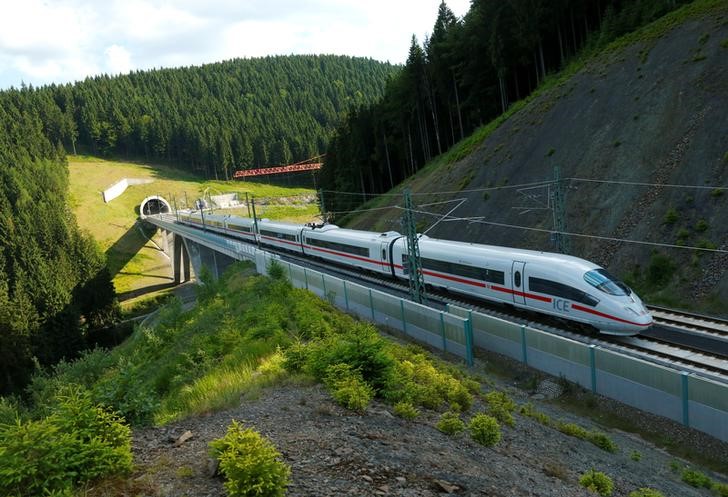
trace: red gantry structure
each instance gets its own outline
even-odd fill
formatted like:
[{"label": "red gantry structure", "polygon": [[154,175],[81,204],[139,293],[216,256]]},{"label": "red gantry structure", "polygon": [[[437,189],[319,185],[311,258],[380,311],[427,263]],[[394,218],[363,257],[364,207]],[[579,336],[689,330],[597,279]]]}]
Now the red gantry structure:
[{"label": "red gantry structure", "polygon": [[295,172],[319,170],[322,166],[323,162],[313,162],[323,157],[325,155],[319,155],[308,160],[284,166],[274,166],[255,169],[241,170],[236,171],[233,175],[233,178],[237,179],[249,177],[271,175],[281,174]]}]

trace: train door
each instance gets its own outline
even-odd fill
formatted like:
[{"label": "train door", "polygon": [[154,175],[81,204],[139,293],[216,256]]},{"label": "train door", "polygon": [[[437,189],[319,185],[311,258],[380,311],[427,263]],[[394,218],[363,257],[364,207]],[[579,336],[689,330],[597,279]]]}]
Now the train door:
[{"label": "train door", "polygon": [[390,254],[389,247],[389,242],[380,242],[379,258],[382,272],[386,273],[390,271],[390,263],[389,258]]},{"label": "train door", "polygon": [[513,301],[518,304],[525,304],[525,294],[524,290],[525,282],[525,272],[524,274],[525,263],[516,261],[512,265],[512,279]]}]

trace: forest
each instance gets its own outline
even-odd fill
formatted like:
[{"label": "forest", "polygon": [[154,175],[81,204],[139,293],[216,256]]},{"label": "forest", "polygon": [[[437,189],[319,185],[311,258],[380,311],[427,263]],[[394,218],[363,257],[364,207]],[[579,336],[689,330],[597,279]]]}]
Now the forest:
[{"label": "forest", "polygon": [[335,56],[283,56],[229,61],[196,67],[142,71],[116,77],[101,75],[74,84],[13,88],[0,92],[0,394],[19,393],[33,373],[64,358],[73,359],[89,345],[89,332],[113,325],[121,313],[104,259],[91,236],[80,232],[68,203],[67,153],[85,153],[165,163],[210,178],[229,179],[235,170],[302,161],[324,152],[333,131],[343,120],[351,107],[367,105],[382,95],[386,81],[398,68],[368,59]]},{"label": "forest", "polygon": [[118,320],[119,309],[110,275],[106,269],[104,259],[90,235],[80,232],[68,204],[68,173],[63,149],[55,146],[43,133],[44,118],[19,92],[1,92],[0,97],[0,395],[19,391],[37,368],[55,363],[62,358],[74,358],[86,345],[86,333],[90,330],[104,328]]},{"label": "forest", "polygon": [[342,122],[351,107],[369,105],[382,95],[386,81],[397,70],[396,66],[368,59],[328,55],[274,56],[261,58],[239,59],[193,67],[140,71],[114,77],[99,75],[74,84],[7,90],[16,98],[26,100],[41,117],[44,133],[53,145],[59,143],[67,152],[138,159],[169,164],[208,178],[230,179],[235,170],[285,164],[305,160],[324,153],[333,130]]},{"label": "forest", "polygon": [[615,39],[644,25],[690,1],[688,0],[473,0],[470,9],[462,19],[457,19],[444,1],[440,4],[436,21],[431,33],[421,45],[413,35],[405,68],[388,82],[384,96],[374,103],[357,107],[337,130],[329,146],[321,177],[327,211],[346,212],[362,199],[388,191],[478,128],[506,112],[511,104],[530,95],[548,75],[564,68],[571,62],[599,50]]}]

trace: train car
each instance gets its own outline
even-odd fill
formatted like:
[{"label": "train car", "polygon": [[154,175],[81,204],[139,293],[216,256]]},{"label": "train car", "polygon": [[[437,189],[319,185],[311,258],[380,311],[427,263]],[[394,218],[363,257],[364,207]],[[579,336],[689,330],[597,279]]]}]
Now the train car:
[{"label": "train car", "polygon": [[[425,284],[451,291],[588,324],[607,334],[634,335],[652,325],[652,318],[638,297],[629,288],[596,264],[576,257],[559,254],[434,239],[424,237],[418,241]],[[407,278],[407,252],[404,240],[400,240],[392,245],[393,260],[392,273],[395,277]]]},{"label": "train car", "polygon": [[305,254],[336,263],[354,267],[368,271],[385,274],[391,274],[391,257],[390,248],[393,241],[402,237],[399,233],[393,231],[380,233],[356,230],[342,229],[334,225],[314,226],[309,225],[303,228],[303,250]]},{"label": "train car", "polygon": [[304,226],[296,224],[271,221],[267,219],[258,220],[258,233],[261,244],[281,249],[298,253],[302,253],[302,249],[301,232]]},{"label": "train car", "polygon": [[[559,254],[436,239],[422,236],[418,241],[424,280],[427,285],[489,301],[497,302],[590,325],[606,334],[635,335],[652,325],[652,317],[634,292],[599,266],[583,259]],[[406,239],[394,231],[382,233],[344,229],[331,225],[302,225],[264,220],[258,221],[258,236],[261,244],[303,254],[333,263],[403,279],[408,279]],[[253,241],[255,229],[253,219],[230,216],[205,215],[205,228]],[[199,213],[180,214],[180,222],[201,228],[202,220]]]},{"label": "train car", "polygon": [[225,221],[225,228],[229,234],[236,237],[251,243],[256,243],[255,223],[254,219],[234,216],[228,216]]}]

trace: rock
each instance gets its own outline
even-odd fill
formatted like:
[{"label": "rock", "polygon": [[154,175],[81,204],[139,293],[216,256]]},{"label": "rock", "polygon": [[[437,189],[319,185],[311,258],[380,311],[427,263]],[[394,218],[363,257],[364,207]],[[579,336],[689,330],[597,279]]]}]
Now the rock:
[{"label": "rock", "polygon": [[395,478],[396,481],[401,484],[406,484],[407,481],[405,477],[404,477],[399,476]]},{"label": "rock", "polygon": [[531,399],[536,400],[543,400],[545,399],[545,395],[538,393],[531,396]]},{"label": "rock", "polygon": [[208,458],[207,465],[207,475],[211,478],[212,478],[218,475],[219,464],[219,460],[214,458]]},{"label": "rock", "polygon": [[194,436],[192,432],[188,430],[187,429],[179,438],[178,437],[174,443],[174,445],[178,447]]},{"label": "rock", "polygon": [[449,494],[454,493],[460,490],[460,487],[454,484],[450,483],[446,481],[436,479],[432,481],[441,489],[445,492]]},{"label": "rock", "polygon": [[373,482],[373,478],[367,475],[363,475],[362,478],[363,479],[368,482]]},{"label": "rock", "polygon": [[385,493],[389,493],[390,489],[388,485],[384,484],[386,485],[382,485],[378,487],[377,488],[377,489]]}]

